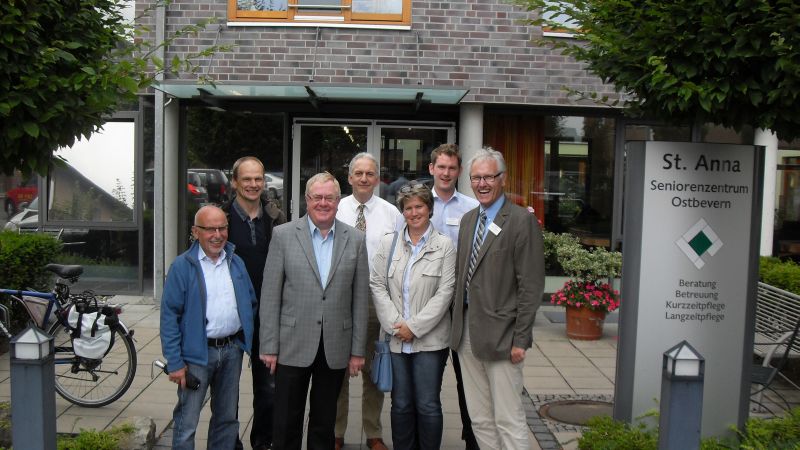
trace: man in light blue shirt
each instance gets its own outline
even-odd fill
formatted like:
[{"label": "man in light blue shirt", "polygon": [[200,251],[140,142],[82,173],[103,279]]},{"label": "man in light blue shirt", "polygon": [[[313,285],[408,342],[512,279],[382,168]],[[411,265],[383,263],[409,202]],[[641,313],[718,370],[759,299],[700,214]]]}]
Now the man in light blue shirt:
[{"label": "man in light blue shirt", "polygon": [[[432,151],[429,172],[433,176],[434,184],[433,190],[434,210],[431,222],[435,229],[450,238],[457,247],[460,222],[463,215],[467,212],[479,206],[479,202],[472,197],[459,193],[456,189],[456,183],[461,172],[461,157],[456,144],[443,144]],[[466,442],[466,450],[475,450],[479,448],[472,431],[470,419],[467,408],[458,356],[456,352],[452,351],[453,368],[456,376],[458,397],[462,423],[462,439]]]},{"label": "man in light blue shirt", "polygon": [[449,237],[456,246],[461,217],[467,212],[475,208],[479,205],[478,201],[471,197],[460,193],[456,190],[456,183],[461,171],[461,159],[456,144],[444,144],[434,149],[431,155],[431,161],[429,165],[429,171],[434,180],[433,194],[434,200],[434,214],[431,221],[435,229]]},{"label": "man in light blue shirt", "polygon": [[323,231],[315,225],[310,216],[307,216],[309,226],[311,234],[312,243],[321,280],[326,281],[329,275],[332,257],[335,233],[335,222],[330,228],[326,235],[323,235]]}]

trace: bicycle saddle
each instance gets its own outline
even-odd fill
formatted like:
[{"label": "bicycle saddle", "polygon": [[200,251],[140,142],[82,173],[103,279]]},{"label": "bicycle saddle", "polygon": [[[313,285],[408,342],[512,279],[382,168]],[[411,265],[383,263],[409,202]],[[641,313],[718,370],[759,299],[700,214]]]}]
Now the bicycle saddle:
[{"label": "bicycle saddle", "polygon": [[77,277],[81,275],[83,271],[83,267],[79,265],[46,264],[45,269],[50,271],[62,278],[73,278]]}]

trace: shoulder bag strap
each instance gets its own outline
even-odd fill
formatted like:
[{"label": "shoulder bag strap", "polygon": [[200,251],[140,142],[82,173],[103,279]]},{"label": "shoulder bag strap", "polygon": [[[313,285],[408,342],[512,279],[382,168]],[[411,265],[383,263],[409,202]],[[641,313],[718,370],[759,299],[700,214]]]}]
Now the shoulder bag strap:
[{"label": "shoulder bag strap", "polygon": [[[398,232],[394,231],[394,235],[392,243],[387,261],[386,274],[387,291],[388,291],[389,281],[389,271],[395,249],[396,244],[398,239]],[[390,342],[391,335],[389,333],[385,333],[385,342]]]}]

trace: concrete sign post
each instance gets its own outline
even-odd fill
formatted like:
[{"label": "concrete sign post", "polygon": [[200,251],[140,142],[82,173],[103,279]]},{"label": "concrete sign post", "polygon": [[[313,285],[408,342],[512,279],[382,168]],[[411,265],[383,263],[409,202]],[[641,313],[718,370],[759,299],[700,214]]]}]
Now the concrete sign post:
[{"label": "concrete sign post", "polygon": [[688,340],[705,358],[705,380],[702,421],[702,436],[725,435],[730,425],[742,426],[748,414],[749,396],[749,373],[752,351],[761,215],[761,170],[763,166],[763,148],[738,145],[665,142],[633,142],[627,144],[623,236],[622,298],[616,379],[614,417],[619,420],[631,421],[658,407],[663,353],[679,341]]}]

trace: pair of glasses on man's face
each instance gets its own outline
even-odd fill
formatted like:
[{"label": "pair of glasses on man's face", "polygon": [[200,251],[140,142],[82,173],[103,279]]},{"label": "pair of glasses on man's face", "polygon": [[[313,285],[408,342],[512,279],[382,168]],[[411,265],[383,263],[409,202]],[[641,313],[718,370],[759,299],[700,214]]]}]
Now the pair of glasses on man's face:
[{"label": "pair of glasses on man's face", "polygon": [[417,182],[413,183],[409,183],[401,187],[399,190],[400,193],[405,194],[410,192],[414,190],[427,189],[427,187],[424,183],[420,183]]},{"label": "pair of glasses on man's face", "polygon": [[197,228],[202,230],[207,233],[212,234],[214,234],[218,232],[221,233],[227,232],[228,228],[228,225],[221,226],[215,227],[211,226],[193,225]]},{"label": "pair of glasses on man's face", "polygon": [[469,178],[472,184],[479,184],[481,180],[489,184],[491,184],[495,182],[497,178],[501,176],[505,172],[499,172],[493,175],[475,176],[470,176]]},{"label": "pair of glasses on man's face", "polygon": [[336,201],[340,197],[334,196],[325,196],[317,194],[315,195],[309,195],[305,196],[311,201],[316,204],[322,202],[323,200],[327,202],[328,203],[332,203]]}]

